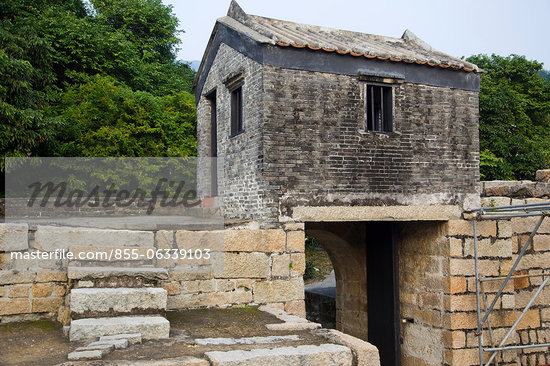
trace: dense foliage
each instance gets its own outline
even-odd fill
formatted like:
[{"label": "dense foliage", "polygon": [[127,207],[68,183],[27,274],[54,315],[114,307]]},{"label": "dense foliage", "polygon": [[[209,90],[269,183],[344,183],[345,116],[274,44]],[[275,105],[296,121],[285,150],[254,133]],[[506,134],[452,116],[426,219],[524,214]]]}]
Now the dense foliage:
[{"label": "dense foliage", "polygon": [[482,75],[480,98],[480,128],[481,170],[482,178],[487,180],[498,179],[533,179],[537,169],[550,168],[550,82],[543,77],[542,63],[531,61],[522,56],[512,55],[508,57],[477,55],[467,59],[488,72]]},{"label": "dense foliage", "polygon": [[2,166],[4,156],[182,156],[194,155],[196,151],[194,101],[189,91],[195,73],[186,65],[175,60],[178,21],[169,7],[162,4],[160,0],[92,0],[86,3],[82,0],[11,0],[0,2],[0,150]]}]

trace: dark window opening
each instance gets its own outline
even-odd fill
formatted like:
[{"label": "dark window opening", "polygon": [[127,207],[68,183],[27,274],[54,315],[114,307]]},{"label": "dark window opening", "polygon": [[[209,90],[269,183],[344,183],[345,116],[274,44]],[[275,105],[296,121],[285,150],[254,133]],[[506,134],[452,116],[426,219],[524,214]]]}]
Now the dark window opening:
[{"label": "dark window opening", "polygon": [[366,102],[365,104],[366,108],[366,130],[376,132],[389,132],[393,131],[392,88],[383,86],[371,85],[367,85]]},{"label": "dark window opening", "polygon": [[243,132],[242,108],[242,86],[241,86],[231,91],[231,136],[234,136],[242,132]]},{"label": "dark window opening", "polygon": [[207,95],[207,99],[210,107],[210,137],[209,135],[210,155],[211,159],[210,190],[211,196],[217,196],[218,194],[217,159],[218,154],[217,141],[217,113],[216,90]]}]

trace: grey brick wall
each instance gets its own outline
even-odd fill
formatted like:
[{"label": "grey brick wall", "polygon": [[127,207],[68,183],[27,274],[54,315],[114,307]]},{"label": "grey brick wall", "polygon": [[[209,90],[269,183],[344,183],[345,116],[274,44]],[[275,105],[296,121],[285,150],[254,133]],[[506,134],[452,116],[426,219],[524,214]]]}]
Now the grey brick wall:
[{"label": "grey brick wall", "polygon": [[[208,93],[215,88],[217,93],[217,118],[218,156],[223,159],[223,164],[220,164],[218,176],[223,177],[223,183],[220,187],[220,196],[224,196],[224,214],[228,218],[260,219],[261,215],[263,187],[261,181],[262,141],[263,117],[262,102],[263,77],[261,65],[222,43],[203,88],[204,93]],[[244,71],[243,99],[243,124],[244,132],[234,137],[230,137],[230,91],[223,83],[227,77],[240,71]],[[209,101],[203,97],[199,101],[197,108],[198,121],[197,132],[199,159],[210,155],[209,137],[210,133],[210,108]],[[204,188],[205,183],[204,178],[201,183]]]},{"label": "grey brick wall", "polygon": [[477,183],[479,179],[478,102],[477,92],[405,83],[394,88],[394,132],[386,134],[364,132],[364,83],[350,76],[284,69],[264,66],[264,175],[267,198],[273,200],[271,215],[291,215],[293,206],[365,205],[452,204],[462,205],[468,195],[479,195]]},{"label": "grey brick wall", "polygon": [[[394,133],[379,133],[365,132],[364,109],[364,83],[354,76],[286,69],[259,64],[222,43],[208,76],[202,92],[217,88],[218,142],[219,155],[225,158],[223,166],[224,188],[224,212],[227,218],[260,219],[265,227],[277,226],[281,216],[291,216],[294,206],[359,205],[363,206],[451,204],[462,206],[471,197],[479,196],[478,92],[407,83],[394,86]],[[244,110],[244,133],[230,139],[230,91],[222,84],[227,77],[242,69],[246,78],[243,88]],[[203,96],[198,102],[198,134],[199,156],[207,156],[210,119],[208,101]]]}]

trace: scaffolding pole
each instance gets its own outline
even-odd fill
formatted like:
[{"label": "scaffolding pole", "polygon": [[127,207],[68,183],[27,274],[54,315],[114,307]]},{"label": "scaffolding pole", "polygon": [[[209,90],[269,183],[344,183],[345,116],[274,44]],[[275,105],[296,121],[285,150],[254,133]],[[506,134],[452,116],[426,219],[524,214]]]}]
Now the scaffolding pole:
[{"label": "scaffolding pole", "polygon": [[[550,272],[530,275],[513,275],[518,264],[524,255],[545,218],[550,216],[550,201],[541,203],[479,208],[471,211],[473,215],[474,254],[475,260],[477,326],[476,335],[478,336],[479,360],[481,366],[490,365],[495,360],[498,353],[507,350],[515,350],[550,346],[550,344],[506,345],[507,339],[511,336],[522,319],[550,279]],[[522,247],[513,265],[505,278],[499,277],[482,277],[479,271],[479,263],[477,222],[483,220],[509,219],[522,217],[539,217],[537,223]],[[521,313],[499,344],[495,348],[489,317],[510,279],[526,278],[543,277],[545,278]],[[483,283],[490,281],[503,281],[496,294],[488,307],[485,291],[483,291]],[[483,331],[486,324],[490,333],[490,340],[492,347],[484,348]],[[482,361],[484,353],[492,353],[486,364]],[[481,310],[481,301],[482,301],[485,309]]]}]

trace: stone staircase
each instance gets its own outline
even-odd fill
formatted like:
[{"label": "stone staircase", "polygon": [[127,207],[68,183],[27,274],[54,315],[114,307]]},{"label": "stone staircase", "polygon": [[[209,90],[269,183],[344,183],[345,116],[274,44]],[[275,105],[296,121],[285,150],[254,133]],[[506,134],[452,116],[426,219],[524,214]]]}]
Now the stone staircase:
[{"label": "stone staircase", "polygon": [[168,274],[166,269],[150,267],[133,268],[129,267],[81,267],[73,266],[68,268],[68,277],[74,284],[69,295],[69,303],[71,320],[69,334],[70,341],[95,340],[100,337],[121,334],[140,333],[143,340],[168,338],[170,327],[168,320],[164,316],[166,311],[167,297],[167,291],[159,287],[160,281],[167,278]]}]

